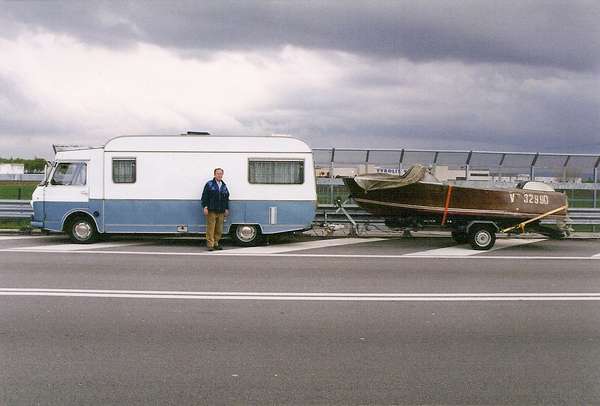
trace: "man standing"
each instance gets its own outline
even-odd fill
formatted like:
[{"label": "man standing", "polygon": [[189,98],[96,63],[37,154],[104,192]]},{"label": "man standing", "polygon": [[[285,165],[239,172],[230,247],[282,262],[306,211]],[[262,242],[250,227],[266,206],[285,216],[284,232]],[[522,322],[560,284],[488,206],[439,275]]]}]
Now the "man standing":
[{"label": "man standing", "polygon": [[214,170],[214,178],[206,183],[203,192],[201,200],[204,214],[206,218],[206,232],[207,246],[209,251],[218,250],[222,250],[219,241],[222,235],[224,219],[229,215],[229,192],[225,183],[222,179],[224,172],[220,167]]}]

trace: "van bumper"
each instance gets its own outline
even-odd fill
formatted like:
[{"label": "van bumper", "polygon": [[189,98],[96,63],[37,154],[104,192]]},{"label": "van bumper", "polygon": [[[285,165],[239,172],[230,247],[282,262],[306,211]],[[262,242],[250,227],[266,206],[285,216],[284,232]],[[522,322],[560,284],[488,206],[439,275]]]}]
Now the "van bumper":
[{"label": "van bumper", "polygon": [[43,221],[33,221],[32,219],[31,223],[31,227],[34,228],[43,228],[44,225]]}]

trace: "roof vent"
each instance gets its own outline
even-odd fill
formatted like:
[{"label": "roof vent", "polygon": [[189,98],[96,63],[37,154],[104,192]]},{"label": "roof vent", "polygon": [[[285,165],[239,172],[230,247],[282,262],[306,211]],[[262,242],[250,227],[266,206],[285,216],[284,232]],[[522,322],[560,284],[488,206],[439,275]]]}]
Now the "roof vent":
[{"label": "roof vent", "polygon": [[190,131],[189,132],[188,130],[186,135],[210,135],[210,133],[208,132],[191,131]]}]

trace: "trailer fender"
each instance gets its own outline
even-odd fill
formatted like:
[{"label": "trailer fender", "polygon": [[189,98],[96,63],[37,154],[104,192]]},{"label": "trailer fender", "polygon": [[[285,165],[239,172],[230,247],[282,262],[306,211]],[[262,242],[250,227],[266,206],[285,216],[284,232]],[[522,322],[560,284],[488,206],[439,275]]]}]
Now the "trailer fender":
[{"label": "trailer fender", "polygon": [[500,231],[500,227],[494,222],[493,221],[479,220],[476,220],[469,222],[465,229],[466,233],[469,233],[472,226],[478,224],[486,224],[490,225],[494,228],[496,232]]}]

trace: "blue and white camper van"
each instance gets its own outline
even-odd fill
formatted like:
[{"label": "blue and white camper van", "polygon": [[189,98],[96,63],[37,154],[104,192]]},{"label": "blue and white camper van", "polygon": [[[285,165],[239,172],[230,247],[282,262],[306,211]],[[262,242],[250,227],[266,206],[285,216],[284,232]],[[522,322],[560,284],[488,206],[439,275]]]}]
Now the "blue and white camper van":
[{"label": "blue and white camper van", "polygon": [[224,168],[224,179],[230,191],[230,215],[225,221],[224,230],[240,245],[253,245],[259,242],[262,235],[290,232],[310,228],[315,215],[316,203],[316,186],[312,151],[302,140],[284,136],[254,137],[200,135],[189,133],[179,136],[122,136],[110,140],[101,148],[63,148],[58,150],[45,179],[35,190],[32,197],[33,215],[32,226],[51,231],[65,231],[76,243],[89,243],[106,234],[154,233],[167,234],[200,234],[205,232],[205,222],[200,201],[204,185],[213,176],[213,168]]}]

